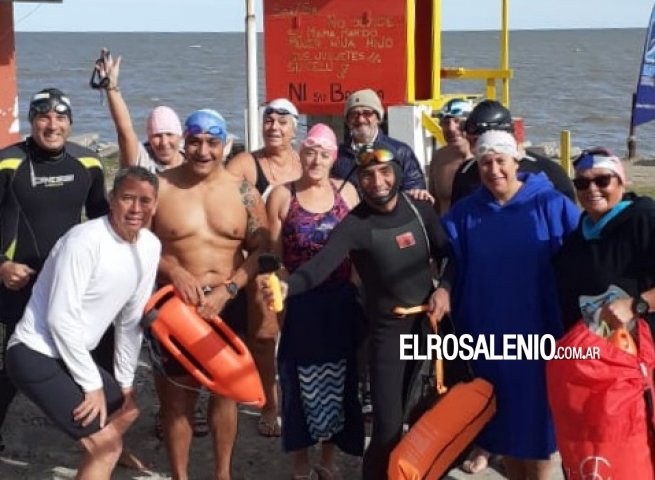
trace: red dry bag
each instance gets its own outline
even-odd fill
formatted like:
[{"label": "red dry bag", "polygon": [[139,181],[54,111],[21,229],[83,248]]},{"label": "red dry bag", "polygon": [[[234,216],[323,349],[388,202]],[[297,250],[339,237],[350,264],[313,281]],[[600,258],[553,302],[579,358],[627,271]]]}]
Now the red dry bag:
[{"label": "red dry bag", "polygon": [[655,365],[655,353],[650,329],[645,321],[639,320],[637,324],[637,335],[638,351],[636,355],[623,351],[608,340],[590,331],[584,322],[580,321],[557,342],[557,347],[582,347],[581,353],[587,355],[597,349],[600,358],[589,359],[551,360],[546,365],[548,396],[555,425],[556,437],[567,479],[572,480],[600,479],[609,480],[655,480],[651,444],[653,427],[653,369]]}]

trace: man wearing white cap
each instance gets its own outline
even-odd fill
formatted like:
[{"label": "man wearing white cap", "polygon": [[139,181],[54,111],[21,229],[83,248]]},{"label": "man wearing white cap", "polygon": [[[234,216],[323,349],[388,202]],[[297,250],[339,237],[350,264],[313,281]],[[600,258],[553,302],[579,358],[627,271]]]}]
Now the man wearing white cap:
[{"label": "man wearing white cap", "polygon": [[104,88],[106,92],[110,111],[116,129],[119,148],[119,160],[122,167],[135,165],[144,167],[154,173],[158,173],[166,169],[181,164],[184,160],[184,153],[180,150],[182,130],[178,115],[168,106],[158,106],[149,113],[146,126],[148,140],[145,144],[140,142],[134,129],[128,108],[119,88],[118,80],[121,58],[113,59],[108,50],[103,48],[101,52],[101,61],[96,62],[96,69],[100,77],[108,79]]},{"label": "man wearing white cap", "polygon": [[443,132],[446,144],[436,151],[430,164],[428,174],[428,190],[435,199],[435,210],[442,216],[450,208],[453,179],[459,167],[467,160],[473,158],[470,146],[462,130],[463,123],[473,108],[473,100],[461,98],[455,98],[446,103],[438,115],[439,119],[439,124]]},{"label": "man wearing white cap", "polygon": [[403,180],[399,190],[406,191],[415,189],[426,190],[426,185],[423,173],[416,157],[410,146],[385,134],[379,127],[384,118],[385,113],[380,98],[373,89],[364,89],[353,92],[347,99],[344,110],[345,122],[348,128],[344,141],[339,147],[337,159],[332,169],[332,174],[339,178],[346,179],[358,186],[357,178],[354,174],[356,154],[362,146],[380,142],[390,146],[395,152],[395,157],[403,171]]}]

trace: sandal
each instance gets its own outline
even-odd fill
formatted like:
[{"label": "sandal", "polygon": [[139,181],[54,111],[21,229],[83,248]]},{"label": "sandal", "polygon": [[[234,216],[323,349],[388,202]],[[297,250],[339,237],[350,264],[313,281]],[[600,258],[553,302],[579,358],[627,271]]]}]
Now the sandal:
[{"label": "sandal", "polygon": [[258,422],[257,429],[260,436],[267,437],[281,437],[281,428],[276,415],[275,419],[268,419],[262,415]]},{"label": "sandal", "polygon": [[483,471],[487,468],[489,464],[489,460],[492,455],[491,453],[483,449],[479,448],[474,448],[474,449],[467,459],[461,464],[460,469],[464,472],[470,474],[475,474],[479,473]]},{"label": "sandal", "polygon": [[329,468],[325,466],[321,465],[315,465],[314,468],[318,475],[318,480],[343,480],[339,470],[336,466]]}]

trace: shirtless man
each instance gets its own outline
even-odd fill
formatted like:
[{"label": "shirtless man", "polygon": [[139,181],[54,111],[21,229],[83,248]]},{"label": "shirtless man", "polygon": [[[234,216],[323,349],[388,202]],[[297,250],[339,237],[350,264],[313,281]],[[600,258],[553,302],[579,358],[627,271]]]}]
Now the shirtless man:
[{"label": "shirtless man", "polygon": [[444,134],[446,145],[436,151],[428,171],[428,190],[435,199],[434,208],[439,215],[443,215],[450,209],[453,178],[460,165],[473,156],[468,142],[462,130],[463,123],[473,108],[472,101],[460,98],[449,100],[439,114],[439,124]]},{"label": "shirtless man", "polygon": [[[230,325],[230,309],[234,304],[230,302],[256,272],[259,253],[265,249],[268,236],[265,207],[254,186],[229,172],[223,167],[223,150],[227,137],[227,128],[223,116],[212,110],[199,110],[191,114],[186,120],[184,128],[186,162],[161,174],[160,207],[153,223],[153,229],[162,242],[162,257],[158,276],[159,284],[172,283],[188,304],[196,305],[198,313],[206,319],[219,314]],[[162,355],[163,375],[156,376],[160,398],[165,440],[173,479],[186,480],[190,446],[192,437],[192,419],[200,385],[173,360]],[[213,439],[215,461],[214,480],[226,480],[230,479],[230,462],[237,429],[237,411],[235,402],[227,398],[211,396],[207,419]],[[242,250],[249,252],[245,262]]]}]

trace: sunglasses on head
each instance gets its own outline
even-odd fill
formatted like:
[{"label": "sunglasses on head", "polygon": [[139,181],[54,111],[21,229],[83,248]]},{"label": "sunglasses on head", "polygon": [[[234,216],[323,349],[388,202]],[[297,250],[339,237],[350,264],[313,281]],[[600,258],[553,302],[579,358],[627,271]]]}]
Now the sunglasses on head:
[{"label": "sunglasses on head", "polygon": [[365,148],[361,150],[356,157],[356,164],[359,166],[368,166],[371,162],[384,163],[394,160],[394,155],[391,151],[384,149]]},{"label": "sunglasses on head", "polygon": [[264,115],[278,114],[279,115],[290,115],[295,116],[295,113],[287,109],[283,108],[279,108],[269,107],[271,106],[264,108]]},{"label": "sunglasses on head", "polygon": [[208,127],[204,127],[198,124],[185,125],[185,135],[197,135],[205,133],[218,138],[225,142],[227,133],[223,128],[217,125],[213,125]]},{"label": "sunglasses on head", "polygon": [[361,116],[365,118],[365,119],[369,119],[373,117],[373,116],[378,114],[373,110],[367,109],[365,110],[352,110],[348,112],[348,119],[353,120],[358,118]]},{"label": "sunglasses on head", "polygon": [[592,182],[599,188],[607,188],[610,184],[613,178],[618,176],[611,174],[606,174],[602,175],[599,175],[593,178],[579,177],[573,179],[573,183],[576,189],[580,191],[587,190],[590,186]]}]

